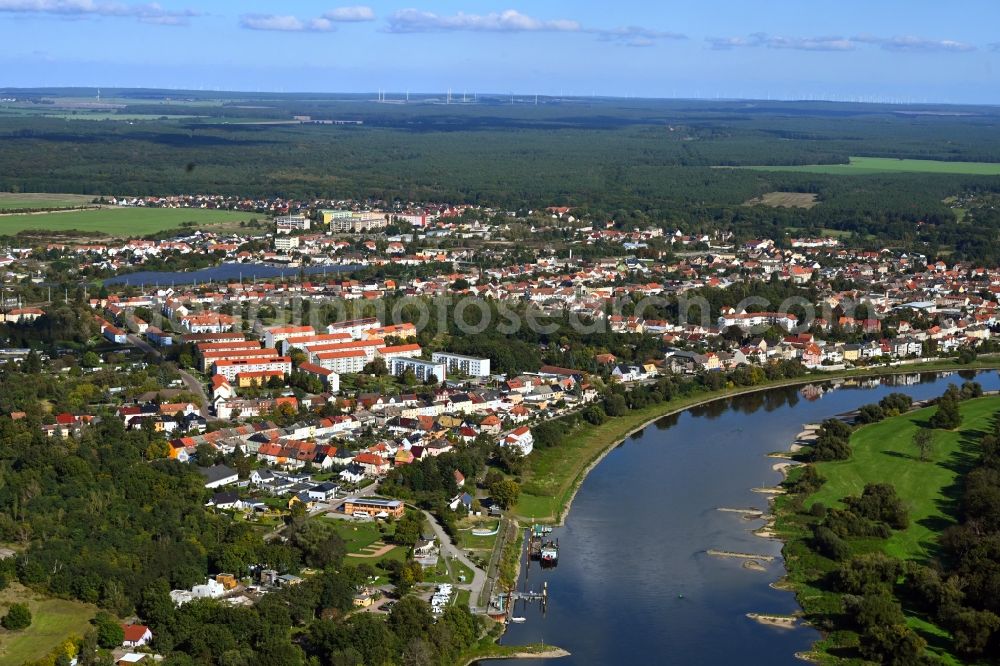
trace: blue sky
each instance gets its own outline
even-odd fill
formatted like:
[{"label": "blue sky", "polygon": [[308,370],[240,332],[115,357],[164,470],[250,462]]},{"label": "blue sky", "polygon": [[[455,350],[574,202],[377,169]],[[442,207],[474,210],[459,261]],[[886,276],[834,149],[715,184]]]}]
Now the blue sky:
[{"label": "blue sky", "polygon": [[242,0],[133,2],[129,0],[0,0],[0,86],[77,85],[285,91],[364,92],[382,89],[392,92],[503,92],[578,95],[860,99],[1000,103],[1000,4],[994,0],[797,0],[618,0],[611,2],[560,0],[508,2],[404,0],[350,5],[333,2]]}]

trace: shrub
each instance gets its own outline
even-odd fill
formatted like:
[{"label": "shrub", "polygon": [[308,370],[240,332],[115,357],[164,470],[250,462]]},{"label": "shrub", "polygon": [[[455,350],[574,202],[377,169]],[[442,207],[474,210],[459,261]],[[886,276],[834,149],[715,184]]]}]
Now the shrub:
[{"label": "shrub", "polygon": [[7,612],[0,621],[0,625],[9,630],[15,631],[27,628],[32,623],[32,615],[27,605],[23,603],[15,603],[10,606]]},{"label": "shrub", "polygon": [[912,405],[912,398],[906,394],[895,392],[882,398],[878,404],[885,412],[892,412],[898,414],[908,411]]},{"label": "shrub", "polygon": [[875,483],[868,483],[865,487],[860,497],[846,497],[843,502],[853,511],[862,517],[874,521],[884,522],[892,528],[897,530],[904,529],[908,526],[909,522],[908,512],[902,501],[897,495],[895,489],[891,484]]},{"label": "shrub", "polygon": [[961,423],[961,415],[958,409],[958,402],[948,396],[940,398],[938,405],[938,409],[932,416],[929,421],[931,427],[937,429],[952,430],[958,427]]},{"label": "shrub", "polygon": [[821,554],[831,559],[838,560],[844,560],[849,556],[850,552],[848,544],[834,532],[826,526],[820,525],[815,529],[813,542],[815,550]]},{"label": "shrub", "polygon": [[885,418],[885,414],[882,408],[877,404],[868,404],[860,408],[858,416],[858,421],[865,424],[874,423],[881,421]]}]

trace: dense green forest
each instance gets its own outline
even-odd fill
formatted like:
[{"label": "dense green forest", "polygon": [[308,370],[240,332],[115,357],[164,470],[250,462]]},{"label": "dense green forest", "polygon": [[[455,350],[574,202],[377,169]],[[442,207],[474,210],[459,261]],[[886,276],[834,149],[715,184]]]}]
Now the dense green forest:
[{"label": "dense green forest", "polygon": [[[568,203],[600,217],[679,224],[826,227],[850,231],[892,225],[898,238],[918,220],[952,221],[955,215],[941,200],[953,194],[1000,188],[997,177],[918,174],[853,176],[741,170],[716,167],[847,162],[850,155],[1000,162],[999,112],[985,108],[900,107],[823,103],[581,99],[509,105],[485,98],[480,104],[376,104],[365,100],[297,95],[171,94],[148,91],[118,91],[125,101],[121,114],[149,114],[150,121],[79,121],[28,114],[0,114],[0,190],[140,195],[205,192],[252,196],[325,197],[480,203],[518,209]],[[740,203],[774,189],[818,193],[822,205],[810,210],[741,209]],[[267,121],[291,120],[292,116],[361,121],[362,125],[262,124]],[[69,91],[17,92],[42,98]]]}]

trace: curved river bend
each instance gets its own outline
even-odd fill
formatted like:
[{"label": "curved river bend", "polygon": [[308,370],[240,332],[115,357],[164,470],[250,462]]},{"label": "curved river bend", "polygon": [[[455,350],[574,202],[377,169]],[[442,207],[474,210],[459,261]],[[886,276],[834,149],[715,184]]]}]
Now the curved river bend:
[{"label": "curved river bend", "polygon": [[[820,634],[809,628],[783,629],[761,625],[745,617],[747,612],[789,614],[799,609],[793,595],[769,586],[784,573],[779,542],[751,534],[762,522],[745,520],[740,514],[717,511],[718,507],[768,509],[767,496],[750,491],[754,487],[775,485],[781,479],[766,454],[788,448],[805,423],[813,423],[875,401],[896,390],[920,399],[939,396],[950,382],[959,384],[973,373],[947,375],[917,374],[873,380],[865,387],[841,385],[819,397],[800,387],[779,388],[719,401],[659,420],[616,447],[587,477],[576,496],[564,527],[554,530],[560,545],[559,567],[542,571],[535,562],[520,574],[519,589],[539,590],[546,581],[550,595],[544,617],[538,603],[519,602],[513,615],[526,617],[526,623],[511,625],[501,642],[512,645],[543,641],[569,650],[573,655],[556,661],[519,660],[517,664],[558,666],[645,663],[694,664],[802,664],[793,653],[807,650]],[[764,572],[743,568],[741,560],[710,557],[705,551],[710,548],[777,556]],[[1000,389],[1000,377],[992,371],[974,375],[987,391]]]}]

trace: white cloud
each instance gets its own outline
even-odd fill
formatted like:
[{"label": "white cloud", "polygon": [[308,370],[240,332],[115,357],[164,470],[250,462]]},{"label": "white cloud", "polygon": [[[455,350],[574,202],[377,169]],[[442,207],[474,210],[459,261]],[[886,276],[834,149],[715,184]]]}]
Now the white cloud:
[{"label": "white cloud", "polygon": [[372,8],[367,6],[348,6],[344,7],[339,7],[324,13],[321,17],[337,22],[362,22],[375,20],[375,14]]},{"label": "white cloud", "polygon": [[444,16],[415,9],[404,9],[395,12],[388,17],[389,32],[401,32],[405,33],[451,31],[522,32],[579,32],[582,26],[576,21],[561,19],[545,21],[531,17],[514,10],[508,10],[481,15],[460,12],[451,16]]},{"label": "white cloud", "polygon": [[569,19],[558,19],[546,20],[527,15],[512,9],[484,14],[470,14],[462,12],[452,15],[441,15],[412,8],[396,11],[387,18],[388,32],[405,33],[453,32],[457,31],[510,33],[551,32],[593,34],[603,40],[630,46],[649,46],[659,40],[687,38],[682,34],[655,30],[638,26],[630,26],[610,28],[597,28],[585,27],[577,21]]},{"label": "white cloud", "polygon": [[813,51],[849,51],[857,48],[851,40],[834,36],[803,38],[795,38],[769,35],[765,33],[755,33],[745,37],[725,37],[721,38],[711,37],[706,40],[714,50],[729,50],[739,48],[753,48],[760,47],[776,49],[783,49]]},{"label": "white cloud", "polygon": [[329,32],[336,29],[330,19],[322,18],[303,20],[291,15],[246,14],[240,17],[240,25],[247,29],[265,31],[292,32]]},{"label": "white cloud", "polygon": [[688,38],[684,35],[679,33],[649,29],[639,26],[626,26],[609,29],[587,29],[583,31],[598,35],[602,40],[615,42],[629,46],[652,46],[660,40],[683,40]]},{"label": "white cloud", "polygon": [[368,6],[346,6],[333,9],[316,18],[302,19],[293,15],[245,14],[240,17],[240,25],[244,28],[253,30],[287,32],[331,32],[336,30],[336,23],[373,21],[375,17],[374,11]]},{"label": "white cloud", "polygon": [[0,13],[38,14],[80,18],[95,17],[112,17],[133,18],[143,22],[164,25],[185,25],[190,18],[200,16],[201,12],[189,9],[175,10],[166,10],[156,2],[134,4],[96,0],[0,0]]},{"label": "white cloud", "polygon": [[867,35],[852,38],[855,42],[877,45],[886,50],[897,51],[924,52],[965,52],[976,51],[976,46],[952,40],[933,40],[910,36],[897,36],[889,38],[884,38]]},{"label": "white cloud", "polygon": [[975,50],[975,46],[951,40],[929,40],[911,36],[886,38],[871,36],[863,36],[846,38],[833,36],[819,37],[792,37],[776,36],[765,33],[755,33],[745,37],[712,37],[705,39],[713,50],[728,50],[740,48],[764,48],[812,51],[852,51],[864,45],[874,45],[892,51],[924,52],[929,51],[966,52]]}]

